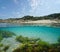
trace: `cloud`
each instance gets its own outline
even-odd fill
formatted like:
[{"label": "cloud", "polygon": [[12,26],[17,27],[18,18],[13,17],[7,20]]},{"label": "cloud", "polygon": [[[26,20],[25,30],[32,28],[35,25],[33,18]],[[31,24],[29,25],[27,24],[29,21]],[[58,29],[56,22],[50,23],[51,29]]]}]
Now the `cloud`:
[{"label": "cloud", "polygon": [[15,4],[18,4],[19,2],[19,0],[13,0]]},{"label": "cloud", "polygon": [[31,0],[31,7],[35,9],[35,7],[39,6],[38,5],[38,0]]},{"label": "cloud", "polygon": [[37,8],[37,6],[38,8],[41,4],[40,0],[28,0],[31,8],[30,12],[34,12]]}]

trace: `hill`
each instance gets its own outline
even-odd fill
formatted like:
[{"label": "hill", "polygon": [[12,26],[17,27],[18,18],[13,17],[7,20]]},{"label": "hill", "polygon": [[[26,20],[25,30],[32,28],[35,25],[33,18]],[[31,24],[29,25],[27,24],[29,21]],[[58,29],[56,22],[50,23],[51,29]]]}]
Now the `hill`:
[{"label": "hill", "polygon": [[52,14],[44,16],[37,17],[31,16],[27,15],[29,16],[25,16],[21,18],[10,18],[10,20],[38,20],[49,19],[51,20],[56,19],[60,19],[60,13],[54,13],[56,14]]}]

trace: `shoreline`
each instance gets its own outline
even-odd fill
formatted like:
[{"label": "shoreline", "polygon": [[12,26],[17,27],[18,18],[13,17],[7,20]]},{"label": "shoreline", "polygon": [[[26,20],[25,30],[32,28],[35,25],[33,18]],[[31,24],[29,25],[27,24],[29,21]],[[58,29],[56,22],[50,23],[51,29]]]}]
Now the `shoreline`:
[{"label": "shoreline", "polygon": [[39,20],[33,21],[29,20],[31,21],[15,21],[11,22],[14,23],[15,25],[15,23],[23,25],[32,25],[45,26],[60,26],[60,20]]},{"label": "shoreline", "polygon": [[38,20],[34,21],[30,20],[24,20],[26,21],[18,20],[11,21],[5,20],[7,21],[1,22],[0,23],[7,23],[16,24],[20,25],[18,24],[25,25],[35,25],[38,26],[36,25],[41,26],[51,26],[60,27],[60,20]]}]

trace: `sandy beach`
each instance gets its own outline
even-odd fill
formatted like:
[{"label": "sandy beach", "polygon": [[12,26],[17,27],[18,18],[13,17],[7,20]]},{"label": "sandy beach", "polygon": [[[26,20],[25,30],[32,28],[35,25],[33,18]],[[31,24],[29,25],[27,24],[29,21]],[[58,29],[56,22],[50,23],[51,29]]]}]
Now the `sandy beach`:
[{"label": "sandy beach", "polygon": [[27,21],[22,21],[18,20],[20,21],[13,21],[14,24],[14,22],[17,23],[34,23],[32,24],[37,23],[45,24],[44,23],[46,24],[49,23],[49,24],[52,23],[60,23],[60,20],[42,20],[30,21],[31,20]]}]

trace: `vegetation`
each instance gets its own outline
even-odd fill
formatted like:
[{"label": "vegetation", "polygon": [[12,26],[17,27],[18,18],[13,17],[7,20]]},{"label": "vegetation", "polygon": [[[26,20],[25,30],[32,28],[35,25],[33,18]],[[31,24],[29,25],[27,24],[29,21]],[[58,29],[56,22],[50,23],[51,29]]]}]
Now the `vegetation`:
[{"label": "vegetation", "polygon": [[0,43],[0,47],[2,47],[4,45]]},{"label": "vegetation", "polygon": [[8,31],[4,31],[0,30],[0,41],[4,38],[6,38],[11,37],[15,35],[13,32]]},{"label": "vegetation", "polygon": [[[26,37],[18,36],[20,37],[18,37],[15,39],[23,44],[21,45],[17,48],[14,49],[13,52],[60,52],[60,38],[58,38],[58,42],[53,44],[49,44],[48,42],[43,41],[40,39],[33,39],[31,42],[31,39]],[[32,43],[33,40],[34,43]]]},{"label": "vegetation", "polygon": [[9,49],[9,46],[5,46],[3,50],[5,52]]},{"label": "vegetation", "polygon": [[58,39],[58,43],[60,43],[60,36]]},{"label": "vegetation", "polygon": [[[1,44],[0,51],[1,52],[6,52],[9,48],[9,46],[8,45],[4,46],[5,45]],[[2,46],[4,48],[1,49]]]},{"label": "vegetation", "polygon": [[39,40],[41,39],[37,38],[30,38],[21,36],[17,36],[16,39],[18,41],[22,43],[35,43]]},{"label": "vegetation", "polygon": [[[23,43],[19,45],[16,45],[20,47],[13,48],[12,52],[60,52],[60,38],[58,38],[57,43],[52,43],[51,45],[50,43],[43,41],[40,38],[28,38],[28,37],[18,36],[16,37],[16,41],[20,42],[20,43]],[[1,37],[5,37],[6,39],[7,37],[11,37],[12,36],[12,34],[14,35],[14,33],[11,34],[11,32],[8,32],[8,31],[0,31]],[[4,46],[4,48],[2,50],[0,49],[0,52],[3,52],[3,51],[6,52],[9,49],[10,45],[4,46],[3,44],[0,43],[0,48]],[[2,32],[4,32],[2,33]],[[4,50],[2,51],[2,50]],[[8,32],[8,33],[7,32]],[[10,34],[9,33],[10,33]],[[6,34],[7,34],[7,35]],[[4,35],[4,36],[3,35]],[[6,35],[6,36],[5,35]]]},{"label": "vegetation", "polygon": [[55,13],[53,14],[52,14],[44,16],[37,17],[31,16],[27,15],[29,16],[25,16],[21,18],[11,18],[6,20],[39,20],[48,19],[52,20],[56,19],[60,19],[60,13]]},{"label": "vegetation", "polygon": [[0,24],[1,22],[4,23],[9,22],[7,23],[13,22],[18,20],[21,21],[34,20],[32,21],[39,20],[44,20],[42,19],[46,20],[47,19],[52,20],[56,20],[54,19],[60,20],[60,13],[55,13],[53,14],[48,15],[44,16],[38,16],[40,17],[35,16],[37,17],[27,15],[27,16],[22,17],[18,18],[11,18],[3,20],[4,19],[0,19]]}]

